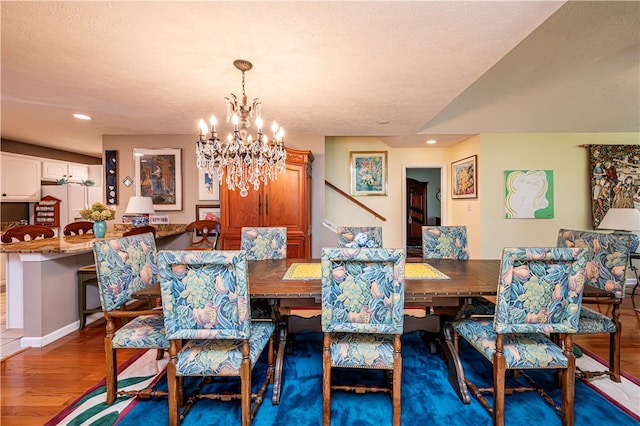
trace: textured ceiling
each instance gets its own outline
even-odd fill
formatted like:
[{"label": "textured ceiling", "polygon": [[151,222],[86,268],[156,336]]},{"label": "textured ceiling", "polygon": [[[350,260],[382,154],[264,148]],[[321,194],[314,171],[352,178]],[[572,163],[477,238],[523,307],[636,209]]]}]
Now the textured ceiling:
[{"label": "textured ceiling", "polygon": [[[250,60],[255,67],[246,73],[246,96],[262,100],[262,115],[267,123],[276,118],[290,135],[304,133],[331,136],[378,136],[394,147],[424,146],[425,139],[436,138],[443,147],[482,132],[640,132],[640,2],[495,1],[491,2],[424,1],[400,2],[22,2],[1,1],[1,138],[100,156],[102,134],[193,134],[196,140],[198,118],[216,114],[221,121],[225,113],[224,96],[241,95],[241,74],[231,64],[237,58]],[[76,120],[70,116],[78,111],[95,117],[90,123]]]}]

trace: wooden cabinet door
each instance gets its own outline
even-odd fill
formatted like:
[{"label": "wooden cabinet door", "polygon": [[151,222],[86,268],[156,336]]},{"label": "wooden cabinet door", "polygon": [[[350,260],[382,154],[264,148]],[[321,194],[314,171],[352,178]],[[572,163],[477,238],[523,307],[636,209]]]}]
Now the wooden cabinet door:
[{"label": "wooden cabinet door", "polygon": [[298,165],[287,164],[285,173],[279,175],[277,180],[269,182],[264,188],[265,192],[265,199],[263,221],[263,226],[286,226],[289,231],[294,230],[301,230],[301,226],[305,223],[304,213],[306,212],[305,204],[306,196],[304,192],[304,180],[305,174],[303,169]]},{"label": "wooden cabinet door", "polygon": [[222,223],[226,225],[224,230],[239,233],[242,227],[251,226],[262,226],[261,221],[261,210],[264,197],[262,190],[256,191],[250,189],[246,197],[242,197],[238,189],[231,191],[226,189],[226,183],[221,191],[221,215]]}]

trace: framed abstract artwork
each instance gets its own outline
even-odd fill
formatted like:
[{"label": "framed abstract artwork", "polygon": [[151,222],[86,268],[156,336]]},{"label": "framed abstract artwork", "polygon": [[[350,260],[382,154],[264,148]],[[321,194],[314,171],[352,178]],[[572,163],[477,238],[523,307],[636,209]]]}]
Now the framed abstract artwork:
[{"label": "framed abstract artwork", "polygon": [[387,151],[383,151],[361,152],[351,151],[350,156],[351,190],[351,195],[355,196],[374,195],[387,195]]},{"label": "framed abstract artwork", "polygon": [[456,161],[451,164],[452,194],[452,198],[454,199],[477,198],[477,156],[473,154],[473,156]]},{"label": "framed abstract artwork", "polygon": [[510,219],[525,219],[527,218],[538,219],[554,218],[554,191],[553,170],[507,170],[505,173],[505,218]]},{"label": "framed abstract artwork", "polygon": [[181,161],[181,149],[141,149],[135,148],[134,152],[136,196],[144,196],[153,198],[154,208],[157,211],[170,210],[182,210],[182,184]]},{"label": "framed abstract artwork", "polygon": [[198,178],[199,200],[219,200],[220,196],[220,187],[219,182],[216,176],[211,176],[205,169],[200,169],[198,172]]}]

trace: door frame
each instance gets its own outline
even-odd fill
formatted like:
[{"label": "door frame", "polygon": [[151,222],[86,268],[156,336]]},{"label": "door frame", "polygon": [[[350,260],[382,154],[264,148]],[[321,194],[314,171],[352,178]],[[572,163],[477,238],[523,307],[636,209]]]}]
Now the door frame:
[{"label": "door frame", "polygon": [[406,221],[407,215],[407,194],[406,187],[407,169],[423,169],[427,168],[434,169],[440,169],[440,183],[441,199],[440,203],[441,219],[441,225],[447,225],[448,184],[448,170],[446,164],[438,163],[427,163],[425,164],[402,164],[402,229],[402,235],[403,247],[407,247],[407,225]]}]

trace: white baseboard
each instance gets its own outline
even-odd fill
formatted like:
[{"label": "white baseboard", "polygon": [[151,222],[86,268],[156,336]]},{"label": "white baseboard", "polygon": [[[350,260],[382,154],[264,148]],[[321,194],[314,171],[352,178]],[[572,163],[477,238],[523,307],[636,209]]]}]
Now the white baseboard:
[{"label": "white baseboard", "polygon": [[[20,348],[31,347],[36,347],[38,348],[43,347],[79,329],[79,321],[76,321],[52,332],[45,336],[41,337],[22,337],[20,340]],[[101,312],[88,315],[85,322],[85,326],[98,320],[104,317]]]},{"label": "white baseboard", "polygon": [[45,336],[41,337],[22,337],[20,341],[20,345],[22,348],[27,347],[36,347],[38,348],[43,347],[63,337],[79,328],[79,321],[76,321],[70,324],[52,332]]}]

